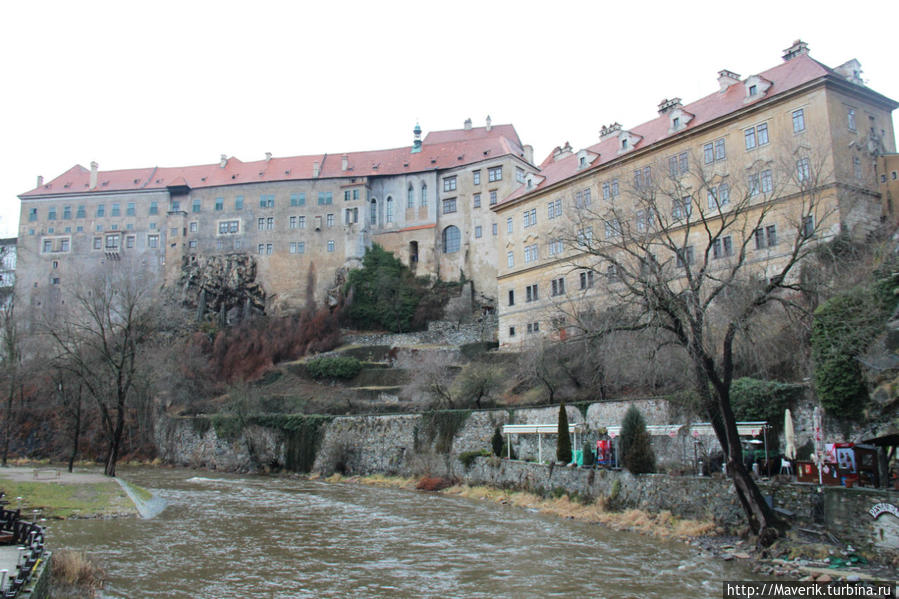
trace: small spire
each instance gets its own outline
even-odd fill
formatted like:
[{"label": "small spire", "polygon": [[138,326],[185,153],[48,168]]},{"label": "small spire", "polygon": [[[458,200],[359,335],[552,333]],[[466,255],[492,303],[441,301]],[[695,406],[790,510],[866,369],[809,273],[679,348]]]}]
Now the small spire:
[{"label": "small spire", "polygon": [[417,121],[413,130],[414,138],[413,145],[411,153],[417,153],[421,152],[422,146],[421,135],[422,129]]}]

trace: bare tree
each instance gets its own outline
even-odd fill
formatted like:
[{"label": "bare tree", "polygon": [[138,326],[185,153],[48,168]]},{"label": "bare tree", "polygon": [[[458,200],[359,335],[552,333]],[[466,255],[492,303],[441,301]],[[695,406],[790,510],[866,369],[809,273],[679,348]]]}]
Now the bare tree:
[{"label": "bare tree", "polygon": [[96,401],[107,443],[104,473],[108,476],[115,476],[129,409],[137,393],[137,385],[140,379],[142,347],[152,336],[158,323],[154,317],[156,308],[156,289],[152,289],[152,280],[139,274],[140,270],[132,267],[127,261],[112,261],[102,271],[98,270],[82,278],[77,285],[67,290],[68,305],[54,321],[45,322],[43,328],[52,341],[56,353],[54,362],[80,382],[84,390]]},{"label": "bare tree", "polygon": [[745,468],[730,395],[734,371],[734,344],[756,318],[773,304],[797,308],[800,285],[798,267],[820,238],[831,236],[847,206],[838,206],[823,157],[814,162],[807,147],[788,154],[785,169],[766,161],[750,165],[743,181],[710,167],[705,170],[695,155],[653,167],[654,178],[647,169],[634,176],[634,185],[614,201],[579,205],[568,227],[554,232],[570,250],[569,269],[596,279],[598,292],[586,299],[617,307],[617,321],[597,331],[585,326],[580,335],[588,337],[615,331],[652,331],[659,344],[672,344],[682,349],[690,360],[695,390],[726,454],[728,470],[752,530],[765,545],[778,536],[781,524]]},{"label": "bare tree", "polygon": [[21,333],[15,317],[14,303],[10,301],[0,308],[0,362],[6,398],[6,411],[4,421],[4,436],[2,456],[2,466],[7,466],[10,441],[12,430],[14,400],[17,393],[21,395],[22,391],[23,358]]},{"label": "bare tree", "polygon": [[421,397],[427,398],[435,407],[444,408],[455,408],[455,398],[452,389],[452,384],[458,369],[451,366],[442,352],[430,351],[425,356],[418,364],[413,377],[407,388],[413,399]]}]

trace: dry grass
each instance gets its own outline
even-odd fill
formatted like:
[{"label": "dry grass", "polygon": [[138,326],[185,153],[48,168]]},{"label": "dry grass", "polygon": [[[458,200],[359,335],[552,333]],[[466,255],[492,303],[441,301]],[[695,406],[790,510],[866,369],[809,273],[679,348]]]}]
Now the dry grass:
[{"label": "dry grass", "polygon": [[[67,550],[61,550],[53,553],[51,564],[53,585],[61,587],[62,596],[94,597],[96,590],[102,588],[105,576],[105,572],[95,564],[82,552]],[[54,596],[60,596],[55,589]]]}]

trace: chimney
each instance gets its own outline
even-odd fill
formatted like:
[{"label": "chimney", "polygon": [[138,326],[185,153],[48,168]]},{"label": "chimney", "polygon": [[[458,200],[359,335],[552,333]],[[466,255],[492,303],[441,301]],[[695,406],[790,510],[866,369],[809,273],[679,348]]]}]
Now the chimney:
[{"label": "chimney", "polygon": [[341,170],[343,171],[347,171],[348,169],[348,155],[344,154],[342,157],[341,162]]},{"label": "chimney", "polygon": [[221,154],[220,156],[220,160],[219,164],[220,168],[225,168],[227,164],[227,155],[225,154]]},{"label": "chimney", "polygon": [[471,118],[467,118],[464,122],[464,130],[471,130],[472,128],[472,120]]},{"label": "chimney", "polygon": [[718,72],[718,82],[720,87],[719,91],[724,92],[732,85],[740,82],[740,74],[724,69]]},{"label": "chimney", "polygon": [[37,187],[39,187],[43,186],[44,181],[44,177],[42,175],[38,175],[37,178]]},{"label": "chimney", "polygon": [[784,50],[783,51],[783,60],[788,61],[799,55],[805,54],[805,55],[809,54],[808,44],[800,40],[795,40],[792,46]]},{"label": "chimney", "polygon": [[533,146],[527,144],[523,146],[523,156],[524,160],[530,164],[534,164],[534,151]]},{"label": "chimney", "polygon": [[558,161],[564,158],[573,154],[572,148],[569,142],[566,141],[563,147],[556,147],[553,152],[553,160]]},{"label": "chimney", "polygon": [[316,160],[313,164],[313,178],[318,178],[320,174],[320,163]]},{"label": "chimney", "polygon": [[90,163],[91,170],[90,171],[90,178],[89,189],[93,190],[97,187],[98,179],[98,164],[95,160]]},{"label": "chimney", "polygon": [[658,108],[659,115],[662,115],[675,109],[682,107],[681,99],[676,97],[671,99],[664,99],[659,103]]},{"label": "chimney", "polygon": [[490,132],[492,128],[492,120],[489,114],[486,118],[486,132]]},{"label": "chimney", "polygon": [[600,141],[604,141],[604,140],[617,134],[621,129],[621,124],[617,122],[607,126],[603,126],[600,131]]},{"label": "chimney", "polygon": [[265,152],[265,161],[268,162],[272,159],[272,153],[270,152]]}]

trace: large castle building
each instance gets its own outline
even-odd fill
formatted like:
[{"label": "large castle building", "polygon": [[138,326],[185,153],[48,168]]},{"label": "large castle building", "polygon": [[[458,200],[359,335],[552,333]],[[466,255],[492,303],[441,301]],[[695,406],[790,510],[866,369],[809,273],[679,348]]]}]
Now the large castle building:
[{"label": "large castle building", "polygon": [[557,148],[516,192],[493,209],[500,223],[498,278],[499,343],[510,346],[545,335],[560,337],[577,334],[571,316],[582,306],[608,305],[623,297],[622,264],[647,260],[669,270],[673,278],[686,277],[691,264],[694,276],[714,276],[738,265],[764,281],[794,256],[797,238],[819,244],[843,231],[860,239],[883,219],[895,219],[892,198],[898,163],[891,114],[898,104],[864,85],[856,59],[832,69],[811,58],[803,41],[785,49],[781,65],[745,78],[727,69],[718,73],[718,90],[692,103],[683,103],[679,97],[661,101],[654,119],[629,129],[615,123],[602,129],[598,143],[575,152],[570,148]]},{"label": "large castle building", "polygon": [[[602,303],[615,300],[615,265],[590,259],[589,244],[632,234],[645,235],[659,226],[683,235],[682,244],[658,260],[678,266],[709,254],[710,269],[733,263],[738,247],[748,250],[741,258],[762,277],[788,259],[796,238],[812,235],[816,244],[844,231],[860,238],[883,220],[897,221],[897,158],[891,114],[898,104],[866,86],[856,59],[832,69],[811,58],[804,42],[785,49],[782,64],[744,78],[728,69],[718,72],[718,89],[695,102],[663,99],[654,119],[627,129],[616,122],[602,129],[598,143],[576,151],[565,143],[536,167],[532,148],[522,143],[512,125],[473,127],[469,119],[462,129],[432,132],[423,139],[417,125],[412,146],[395,149],[243,161],[223,155],[218,163],[184,167],[157,167],[112,171],[77,166],[22,195],[16,274],[16,300],[35,309],[62,299],[64,286],[109,261],[130,260],[145,277],[155,277],[168,288],[200,294],[238,282],[251,292],[203,297],[201,304],[225,316],[250,302],[271,314],[334,302],[347,269],[358,267],[367,248],[377,242],[420,274],[444,280],[470,279],[482,303],[498,307],[500,344],[513,345],[532,337],[566,334],[563,305],[574,302]],[[760,220],[756,226],[704,243],[701,222],[720,222],[746,201]]]},{"label": "large castle building", "polygon": [[[367,248],[376,243],[393,252],[418,274],[446,280],[469,279],[485,303],[495,299],[497,220],[490,208],[518,188],[528,174],[534,172],[532,148],[522,144],[512,125],[492,125],[488,116],[486,126],[474,128],[468,119],[462,129],[431,132],[423,140],[416,124],[412,146],[395,149],[281,158],[268,155],[262,160],[247,162],[223,155],[217,164],[182,167],[156,167],[111,171],[75,166],[47,183],[39,179],[37,187],[21,195],[18,279],[18,301],[39,309],[44,302],[59,302],[64,287],[107,261],[129,260],[147,276],[156,276],[169,287],[214,287],[212,278],[240,278],[256,291],[258,307],[273,313],[332,302],[346,269],[358,266]],[[223,304],[211,308],[223,311],[241,307]],[[230,300],[205,298],[210,302]]]}]

